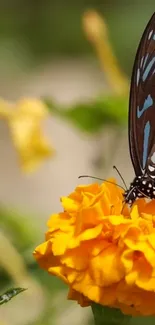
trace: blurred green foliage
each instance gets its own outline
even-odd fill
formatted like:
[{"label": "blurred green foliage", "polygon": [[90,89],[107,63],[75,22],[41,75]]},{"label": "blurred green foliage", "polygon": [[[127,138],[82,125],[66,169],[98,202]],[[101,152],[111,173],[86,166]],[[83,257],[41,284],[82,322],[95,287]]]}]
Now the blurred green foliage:
[{"label": "blurred green foliage", "polygon": [[76,104],[68,108],[61,107],[57,107],[57,105],[49,100],[45,98],[45,103],[50,111],[58,116],[71,122],[77,127],[83,131],[91,133],[99,131],[106,125],[121,126],[127,122],[127,112],[128,102],[126,97],[107,96],[101,97],[89,102]]},{"label": "blurred green foliage", "polygon": [[[36,281],[44,294],[46,303],[41,316],[33,322],[34,325],[37,324],[50,324],[50,325],[54,324],[52,320],[57,309],[57,303],[54,303],[54,300],[57,299],[57,295],[62,294],[67,287],[61,280],[56,277],[51,276],[40,268],[34,259],[32,253],[36,246],[39,242],[43,235],[36,226],[33,225],[30,214],[29,216],[24,215],[24,213],[20,213],[16,210],[12,211],[7,208],[1,207],[0,210],[0,228],[3,232],[17,252],[17,257],[19,253],[23,261],[24,261],[26,273],[29,278],[30,282],[28,282],[26,288],[29,295],[29,291],[35,292],[35,281]],[[0,276],[1,282],[0,288],[2,293],[0,296],[0,305],[8,301],[19,293],[24,290],[20,288],[14,289],[8,289],[14,286],[14,279],[10,277],[10,270],[8,269],[1,268],[1,260],[2,256],[0,256]],[[19,264],[17,267],[15,259],[14,262],[14,266],[20,275]],[[10,253],[5,248],[5,254],[10,257]],[[17,311],[18,309],[18,303],[17,305]],[[28,312],[31,313],[30,309]],[[32,286],[33,283],[34,289]],[[67,297],[67,291],[66,294]]]},{"label": "blurred green foliage", "polygon": [[[18,247],[19,252],[24,253],[25,253],[25,258],[27,254],[26,255],[27,250],[29,253],[29,249],[31,249],[31,252],[36,243],[39,239],[41,235],[38,228],[36,232],[36,225],[32,224],[30,216],[24,216],[24,214],[17,211],[0,206],[0,214],[1,226],[11,238],[12,242],[15,246],[16,247]],[[32,258],[32,254],[30,254],[28,258]],[[35,232],[35,237],[34,235]]]},{"label": "blurred green foliage", "polygon": [[81,18],[85,10],[92,8],[99,11],[106,18],[110,30],[111,40],[117,56],[125,72],[130,73],[137,43],[147,21],[155,10],[154,1],[150,0],[146,2],[140,2],[140,0],[133,0],[129,1],[117,0],[118,1],[111,0],[107,2],[106,0],[82,0],[76,1],[66,0],[68,1],[58,0],[57,1],[49,0],[41,1],[20,0],[2,0],[0,3],[0,46],[9,46],[13,41],[14,43],[12,50],[19,45],[21,49],[25,50],[35,65],[39,62],[50,58],[54,55],[64,56],[65,55],[80,55],[92,53],[92,49],[86,40],[81,25]]}]

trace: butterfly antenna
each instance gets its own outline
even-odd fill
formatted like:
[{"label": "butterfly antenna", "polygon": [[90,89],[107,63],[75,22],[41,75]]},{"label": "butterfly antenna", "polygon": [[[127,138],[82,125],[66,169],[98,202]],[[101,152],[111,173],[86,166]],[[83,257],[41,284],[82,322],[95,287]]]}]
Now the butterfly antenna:
[{"label": "butterfly antenna", "polygon": [[144,196],[149,199],[149,196],[148,196],[144,193],[138,188],[137,187],[138,192],[142,194]]},{"label": "butterfly antenna", "polygon": [[122,214],[124,209],[126,205],[125,199],[122,203],[124,203],[122,208],[121,213]]},{"label": "butterfly antenna", "polygon": [[81,175],[77,178],[81,179],[79,178],[90,178],[102,181],[104,181],[111,184],[116,185],[116,186],[121,188],[121,189],[125,190],[123,187],[113,182],[100,178],[88,175]]},{"label": "butterfly antenna", "polygon": [[[144,193],[138,188],[137,187],[138,192],[142,194],[144,197],[149,198],[149,196],[148,196]],[[126,198],[127,199],[136,187],[136,186],[132,188],[128,194]],[[124,203],[121,213],[122,213],[126,204],[126,200],[124,200],[123,203]],[[130,206],[131,208],[131,205]]]},{"label": "butterfly antenna", "polygon": [[127,191],[127,189],[128,189],[124,179],[119,171],[116,166],[113,166],[113,169],[115,169],[120,177]]}]

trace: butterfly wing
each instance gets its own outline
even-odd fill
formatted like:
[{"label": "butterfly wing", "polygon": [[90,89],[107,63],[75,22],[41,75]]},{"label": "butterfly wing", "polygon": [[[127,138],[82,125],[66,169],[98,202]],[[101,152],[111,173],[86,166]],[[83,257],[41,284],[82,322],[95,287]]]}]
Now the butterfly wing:
[{"label": "butterfly wing", "polygon": [[155,143],[155,12],[149,22],[144,32],[139,45],[136,56],[131,80],[131,85],[129,107],[129,143],[130,153],[136,176],[143,174],[145,170],[148,157],[152,147]]}]

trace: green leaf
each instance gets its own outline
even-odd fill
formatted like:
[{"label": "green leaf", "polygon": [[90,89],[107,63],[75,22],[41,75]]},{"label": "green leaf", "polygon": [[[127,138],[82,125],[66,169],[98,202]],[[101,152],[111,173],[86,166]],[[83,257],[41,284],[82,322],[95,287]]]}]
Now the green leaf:
[{"label": "green leaf", "polygon": [[27,289],[21,288],[14,288],[10,289],[1,295],[0,296],[0,305],[1,305],[8,302],[8,301],[20,293],[26,290]]},{"label": "green leaf", "polygon": [[108,96],[99,98],[92,102],[80,103],[68,108],[60,107],[56,106],[54,103],[47,99],[43,99],[48,108],[50,112],[56,115],[73,123],[77,127],[82,130],[91,133],[96,132],[106,125],[111,125],[109,124],[118,125],[124,125],[127,121],[127,99],[124,97],[120,97]]},{"label": "green leaf", "polygon": [[100,304],[93,303],[92,306],[93,316],[94,314],[95,325],[127,325],[130,321],[131,320],[131,316],[124,315],[119,309],[111,308],[99,305]]}]

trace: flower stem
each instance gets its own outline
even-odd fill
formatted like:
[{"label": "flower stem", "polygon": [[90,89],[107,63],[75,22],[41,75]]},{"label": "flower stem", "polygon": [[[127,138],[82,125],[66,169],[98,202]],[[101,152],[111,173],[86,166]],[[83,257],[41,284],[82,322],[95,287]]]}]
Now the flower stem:
[{"label": "flower stem", "polygon": [[111,44],[108,34],[108,28],[106,23],[104,19],[96,11],[93,10],[85,12],[83,16],[83,25],[85,33],[88,39],[92,44],[95,49],[101,65],[101,67],[104,72],[110,87],[113,92],[118,95],[124,95],[128,94],[129,83],[127,78],[123,72],[122,72],[118,63]]}]

